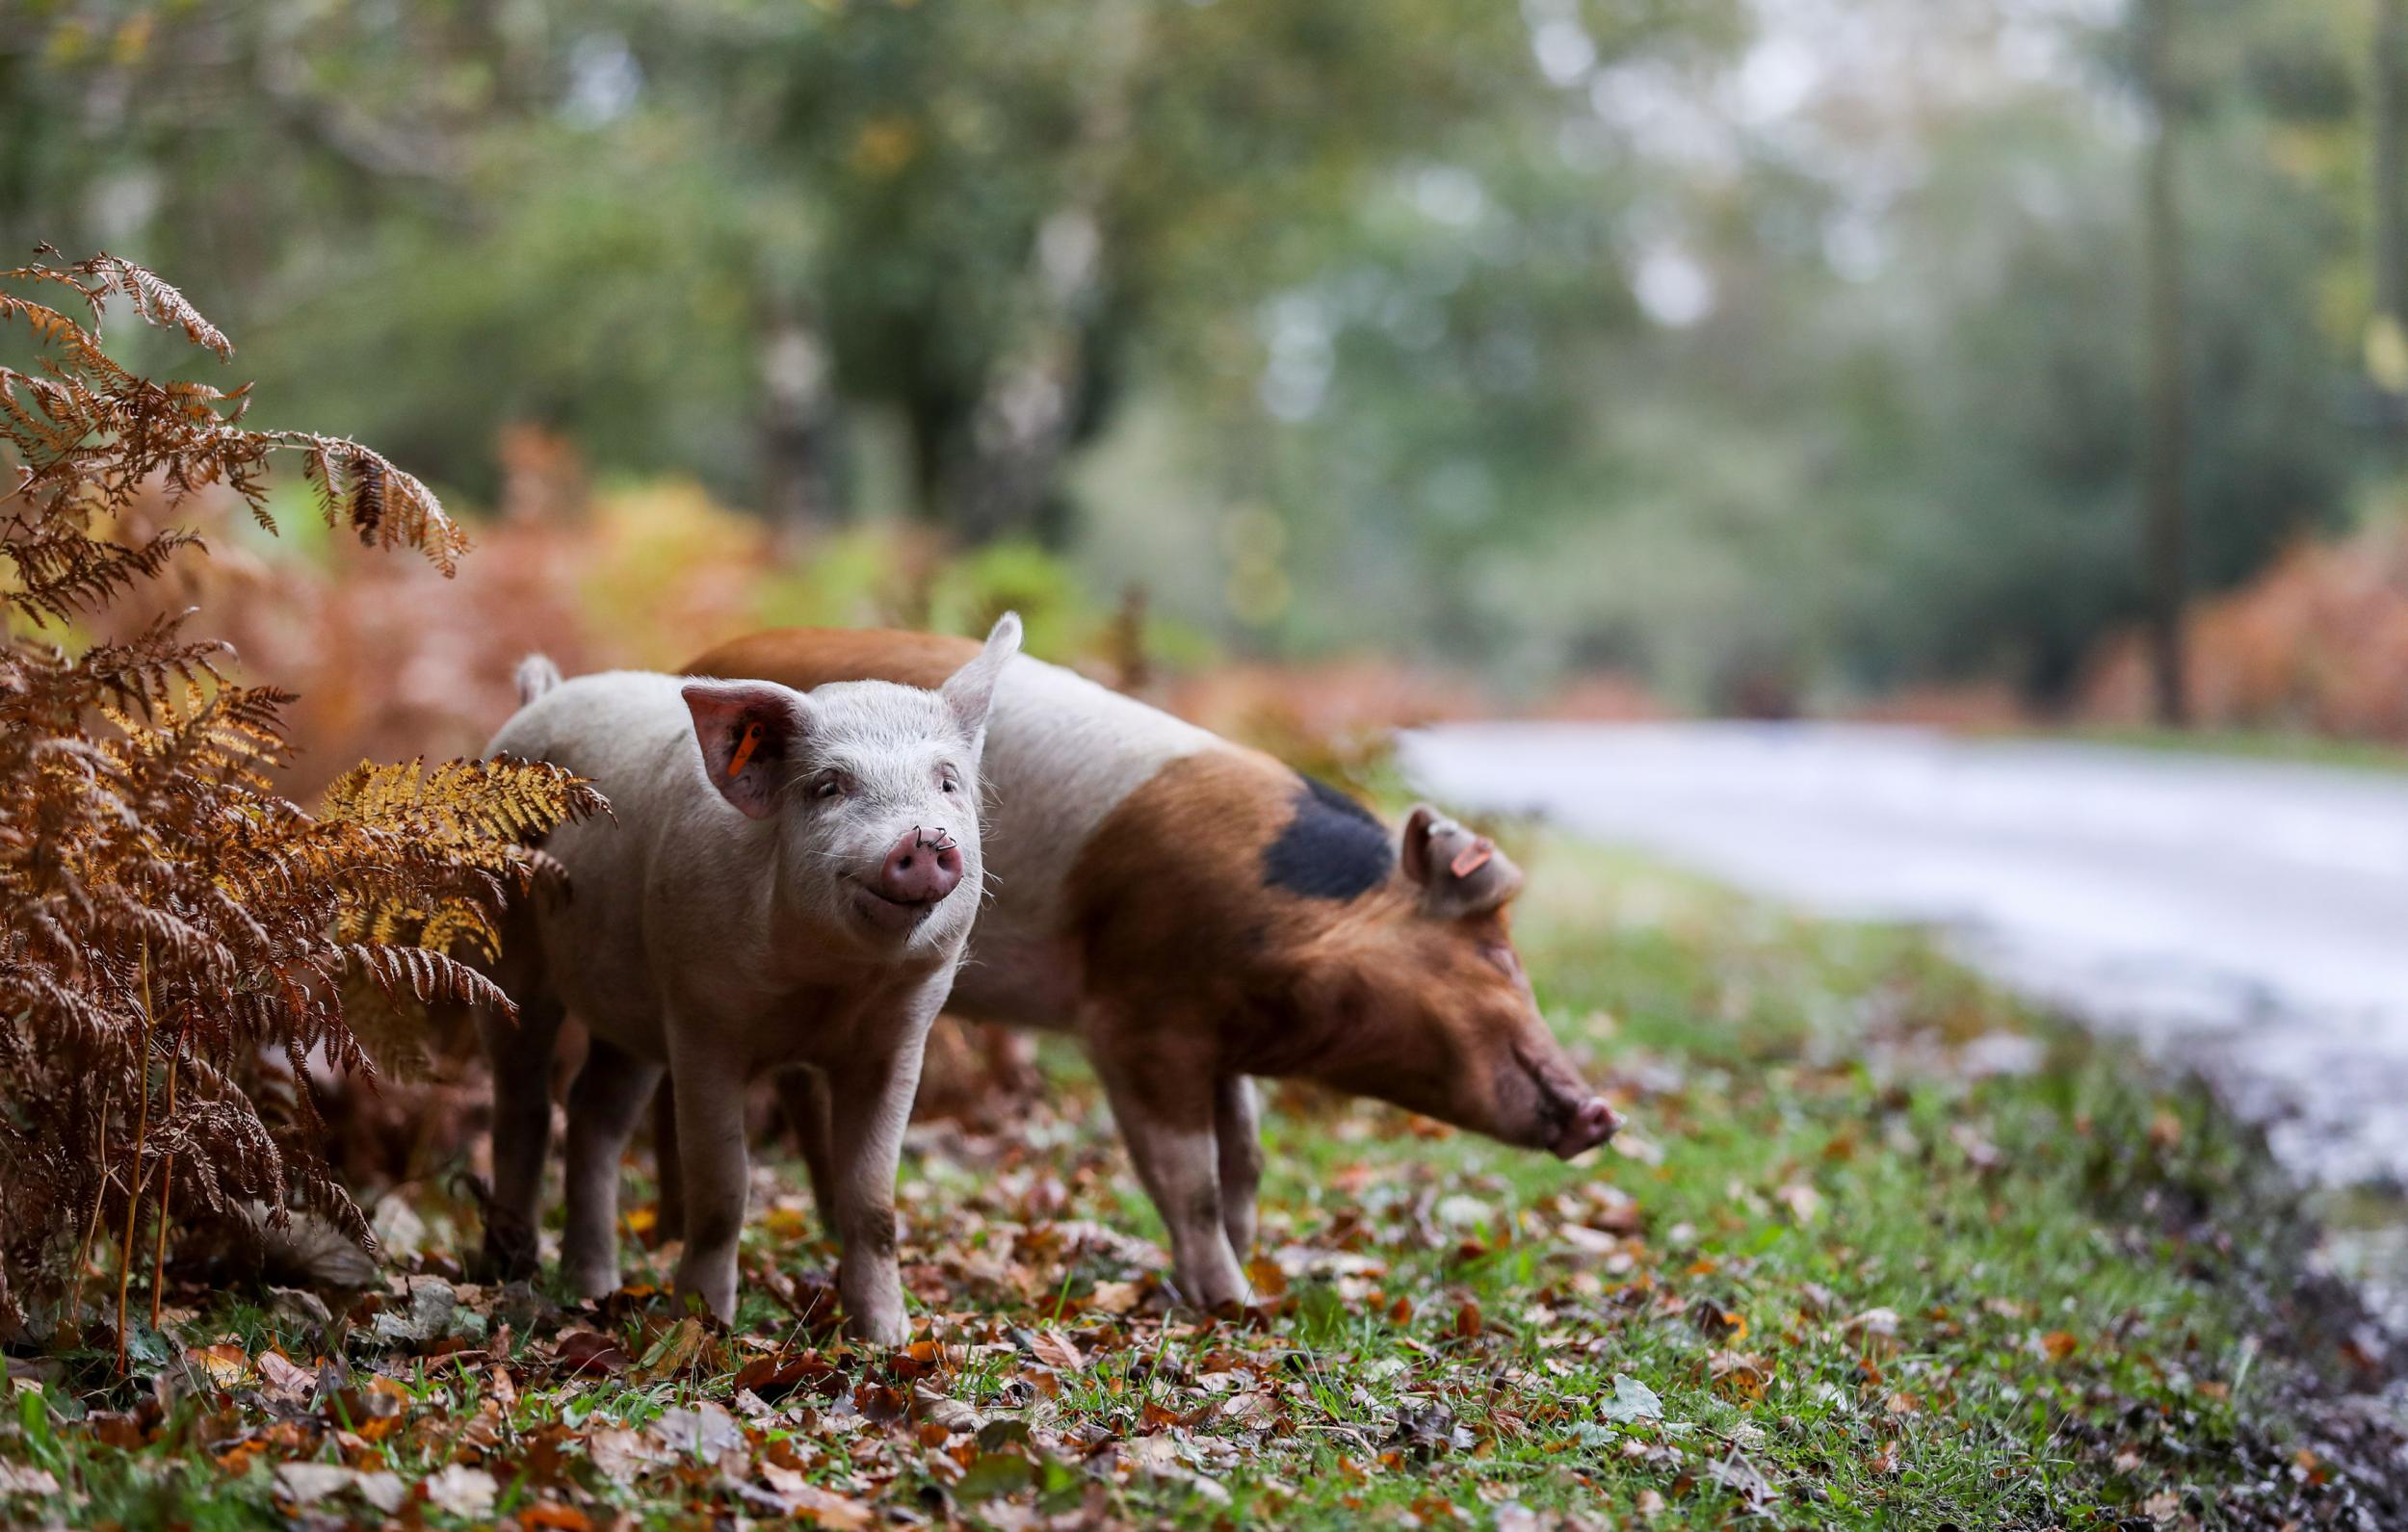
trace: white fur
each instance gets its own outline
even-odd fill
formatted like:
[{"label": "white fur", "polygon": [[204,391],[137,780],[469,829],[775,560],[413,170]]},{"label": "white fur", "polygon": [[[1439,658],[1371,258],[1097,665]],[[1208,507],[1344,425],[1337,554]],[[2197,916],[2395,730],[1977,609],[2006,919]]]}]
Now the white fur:
[{"label": "white fur", "polygon": [[1090,837],[1128,795],[1172,762],[1207,750],[1232,748],[1218,737],[1058,666],[1020,655],[1006,665],[994,701],[982,766],[988,797],[984,845],[991,897],[955,987],[960,1007],[988,1018],[1034,1026],[1066,1026],[1080,996],[1075,957],[1061,945],[1069,872]]},{"label": "white fur", "polygon": [[[893,1174],[927,1029],[944,1000],[977,912],[982,880],[979,758],[994,676],[1018,644],[1017,618],[1006,617],[982,655],[936,693],[876,681],[824,686],[804,696],[755,682],[801,728],[755,818],[725,794],[707,770],[686,678],[632,671],[586,676],[544,688],[495,736],[490,751],[556,762],[596,782],[614,816],[561,828],[545,848],[568,872],[569,897],[536,903],[543,983],[595,1036],[598,1052],[571,1100],[570,1225],[563,1248],[571,1281],[589,1296],[616,1285],[615,1226],[617,1152],[661,1064],[676,1080],[688,1237],[678,1284],[729,1316],[746,1179],[742,1089],[758,1073],[802,1063],[825,1073],[835,1100],[836,1225],[847,1246],[838,1280],[857,1332],[891,1344],[903,1331],[891,1238]],[[962,881],[908,932],[886,931],[862,901],[889,849],[913,829],[942,829],[960,847]],[[504,1079],[497,1049],[496,1097],[532,1088],[525,1078]]]}]

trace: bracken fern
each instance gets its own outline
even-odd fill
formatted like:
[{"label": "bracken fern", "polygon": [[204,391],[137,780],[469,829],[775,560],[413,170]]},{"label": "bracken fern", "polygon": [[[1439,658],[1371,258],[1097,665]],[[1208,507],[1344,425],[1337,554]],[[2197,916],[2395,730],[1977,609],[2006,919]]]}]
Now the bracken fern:
[{"label": "bracken fern", "polygon": [[[555,824],[603,808],[592,789],[556,766],[509,760],[359,766],[337,782],[315,816],[275,793],[269,773],[285,760],[284,692],[229,679],[222,645],[184,636],[182,616],[160,619],[128,638],[94,642],[79,633],[199,539],[185,529],[133,534],[137,494],[163,494],[170,507],[205,485],[232,491],[268,529],[265,476],[277,454],[296,454],[326,516],[374,545],[415,547],[449,573],[467,541],[424,484],[349,440],[241,427],[248,392],[137,377],[106,355],[99,327],[111,299],[223,359],[231,346],[171,285],[110,255],[64,264],[48,248],[0,279],[59,302],[0,293],[0,326],[22,322],[35,353],[25,368],[0,365],[0,454],[13,478],[0,504],[6,647],[0,647],[0,1329],[80,1330],[94,1257],[116,1248],[115,1320],[121,1363],[129,1279],[145,1258],[156,1281],[172,1217],[262,1215],[274,1225],[305,1206],[368,1244],[366,1222],[326,1164],[304,1060],[373,1077],[351,1012],[507,1001],[470,961],[495,955],[503,899],[526,890],[544,863],[534,846]],[[301,1085],[290,1109],[264,1116],[242,1085],[264,1052],[285,1057]]]}]

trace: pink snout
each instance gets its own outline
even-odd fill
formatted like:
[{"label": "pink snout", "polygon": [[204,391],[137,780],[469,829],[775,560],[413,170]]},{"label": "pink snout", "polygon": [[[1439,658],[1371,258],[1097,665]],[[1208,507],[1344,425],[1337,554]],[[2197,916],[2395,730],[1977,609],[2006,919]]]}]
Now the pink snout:
[{"label": "pink snout", "polygon": [[1602,1098],[1590,1097],[1581,1104],[1565,1122],[1552,1149],[1559,1157],[1568,1159],[1610,1140],[1624,1124],[1624,1119]]},{"label": "pink snout", "polygon": [[943,899],[960,882],[963,867],[960,850],[943,829],[916,828],[901,837],[886,856],[877,875],[876,891],[886,899],[904,904],[931,905]]}]

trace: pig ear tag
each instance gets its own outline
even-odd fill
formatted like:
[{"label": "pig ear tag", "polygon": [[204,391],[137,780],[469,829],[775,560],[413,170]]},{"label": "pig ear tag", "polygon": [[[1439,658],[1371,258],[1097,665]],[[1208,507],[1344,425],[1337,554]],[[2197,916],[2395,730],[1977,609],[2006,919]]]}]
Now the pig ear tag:
[{"label": "pig ear tag", "polygon": [[1487,864],[1495,854],[1494,842],[1486,837],[1479,837],[1456,854],[1449,866],[1449,872],[1455,880],[1465,878]]},{"label": "pig ear tag", "polygon": [[764,737],[764,731],[759,721],[753,720],[746,723],[730,757],[726,769],[726,776],[731,781],[740,776],[761,744]]}]

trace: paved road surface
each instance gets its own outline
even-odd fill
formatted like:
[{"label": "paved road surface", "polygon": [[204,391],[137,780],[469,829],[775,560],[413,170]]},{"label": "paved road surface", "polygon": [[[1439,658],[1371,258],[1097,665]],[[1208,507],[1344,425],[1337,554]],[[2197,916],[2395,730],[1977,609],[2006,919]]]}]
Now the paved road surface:
[{"label": "paved road surface", "polygon": [[1534,811],[1596,838],[1636,845],[1753,890],[1832,915],[1934,922],[1976,965],[2099,1026],[2132,1031],[2210,1075],[2244,1109],[2269,1122],[2277,1150],[2307,1174],[2334,1182],[2408,1175],[2408,778],[2060,743],[1959,741],[1911,729],[1712,723],[1669,725],[1490,724],[1448,726],[1404,740],[1405,767],[1433,796],[1467,809]]}]

